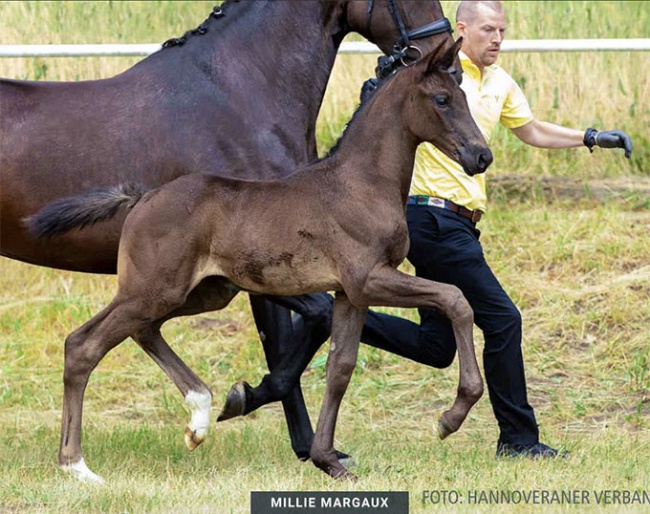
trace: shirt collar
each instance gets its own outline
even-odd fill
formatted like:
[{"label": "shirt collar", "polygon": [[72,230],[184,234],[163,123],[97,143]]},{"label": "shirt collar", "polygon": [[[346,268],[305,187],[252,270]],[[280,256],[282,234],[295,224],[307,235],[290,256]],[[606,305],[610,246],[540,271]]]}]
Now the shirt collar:
[{"label": "shirt collar", "polygon": [[[477,80],[481,80],[481,73],[479,69],[464,52],[460,50],[458,55],[464,72],[469,74]],[[490,72],[497,67],[496,64],[494,64],[484,67],[484,76]]]}]

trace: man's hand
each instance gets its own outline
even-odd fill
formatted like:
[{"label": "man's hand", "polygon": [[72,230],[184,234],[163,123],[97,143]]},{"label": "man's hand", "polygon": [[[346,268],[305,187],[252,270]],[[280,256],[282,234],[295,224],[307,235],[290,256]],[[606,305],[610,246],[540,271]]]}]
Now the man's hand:
[{"label": "man's hand", "polygon": [[633,147],[631,139],[627,134],[619,130],[605,131],[597,131],[594,129],[587,129],[584,140],[585,145],[591,149],[594,145],[596,145],[602,148],[623,148],[625,151],[625,157],[630,159]]}]

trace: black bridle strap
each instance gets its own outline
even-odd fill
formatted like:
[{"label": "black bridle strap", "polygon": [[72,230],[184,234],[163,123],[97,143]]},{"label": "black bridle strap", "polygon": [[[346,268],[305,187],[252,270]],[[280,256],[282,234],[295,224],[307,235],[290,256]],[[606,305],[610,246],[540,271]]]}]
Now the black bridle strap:
[{"label": "black bridle strap", "polygon": [[442,18],[424,26],[413,30],[407,34],[407,37],[413,40],[416,39],[420,39],[448,32],[453,34],[453,30],[450,21],[446,18]]},{"label": "black bridle strap", "polygon": [[[454,33],[450,21],[444,17],[426,25],[407,32],[401,16],[394,0],[388,0],[388,8],[396,26],[400,33],[400,39],[396,46],[403,48],[408,47],[411,40],[421,39],[447,32]],[[372,13],[374,6],[374,0],[368,0],[366,15],[366,34],[370,35]]]},{"label": "black bridle strap", "polygon": [[[418,60],[422,55],[421,51],[416,47],[411,47],[411,41],[445,33],[453,33],[453,30],[448,19],[444,17],[431,23],[415,29],[407,31],[397,5],[397,0],[387,0],[387,6],[396,27],[400,34],[400,38],[393,47],[393,55],[383,56],[378,59],[378,65],[376,69],[377,77],[382,78],[394,72],[400,67],[412,64]],[[374,0],[368,0],[366,15],[366,36],[370,38],[371,30],[371,23],[372,11],[374,7]],[[409,50],[417,51],[420,55],[414,59],[411,56],[411,62],[407,63],[406,61]]]},{"label": "black bridle strap", "polygon": [[374,0],[368,0],[368,3],[366,17],[366,33],[370,35],[370,29],[372,12],[374,5]]},{"label": "black bridle strap", "polygon": [[395,24],[399,31],[401,36],[399,41],[406,47],[409,45],[409,35],[406,30],[405,26],[397,8],[395,4],[395,0],[388,0],[388,8],[390,13],[394,20]]},{"label": "black bridle strap", "polygon": [[[377,88],[378,80],[386,77],[397,71],[401,67],[411,65],[420,58],[418,57],[408,63],[406,61],[408,50],[415,50],[419,52],[421,58],[422,54],[418,47],[411,47],[410,41],[424,38],[445,33],[454,34],[450,21],[444,17],[426,25],[407,32],[404,25],[402,18],[399,13],[395,0],[388,0],[388,7],[394,22],[400,33],[400,38],[394,46],[394,52],[392,55],[380,56],[378,60],[378,64],[375,70],[377,79],[370,79],[365,82],[362,88],[362,100],[370,94]],[[369,0],[368,4],[366,22],[366,34],[370,36],[370,23],[374,0]]]}]

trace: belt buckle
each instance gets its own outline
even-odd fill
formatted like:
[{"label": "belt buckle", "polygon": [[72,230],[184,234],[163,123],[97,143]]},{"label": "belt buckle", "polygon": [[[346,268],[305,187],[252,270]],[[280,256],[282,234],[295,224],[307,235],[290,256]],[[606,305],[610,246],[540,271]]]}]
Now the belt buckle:
[{"label": "belt buckle", "polygon": [[428,202],[429,206],[432,206],[445,209],[446,207],[447,209],[446,201],[443,199],[435,197],[429,197]]}]

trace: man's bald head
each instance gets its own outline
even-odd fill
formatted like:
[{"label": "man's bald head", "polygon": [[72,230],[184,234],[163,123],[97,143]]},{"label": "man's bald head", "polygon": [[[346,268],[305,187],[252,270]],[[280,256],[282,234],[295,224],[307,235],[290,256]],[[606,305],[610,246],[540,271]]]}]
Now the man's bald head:
[{"label": "man's bald head", "polygon": [[462,22],[468,25],[472,24],[477,20],[480,9],[488,9],[497,13],[501,14],[504,12],[502,4],[500,1],[482,1],[462,0],[458,7],[456,14],[456,22]]},{"label": "man's bald head", "polygon": [[504,9],[500,1],[462,1],[458,7],[456,28],[459,35],[463,37],[462,50],[481,71],[486,66],[494,64],[498,57],[507,26]]}]

